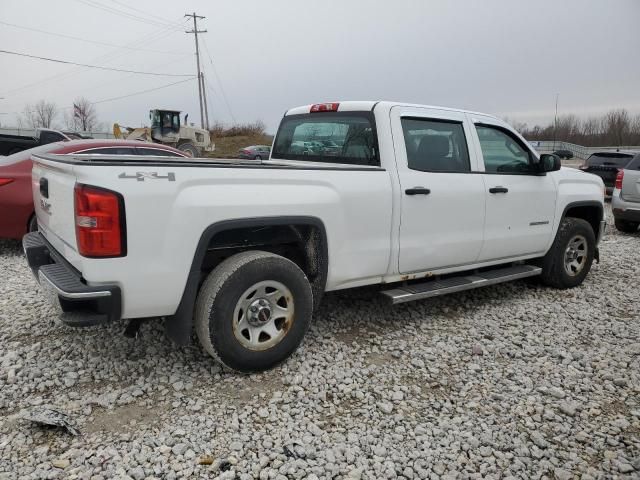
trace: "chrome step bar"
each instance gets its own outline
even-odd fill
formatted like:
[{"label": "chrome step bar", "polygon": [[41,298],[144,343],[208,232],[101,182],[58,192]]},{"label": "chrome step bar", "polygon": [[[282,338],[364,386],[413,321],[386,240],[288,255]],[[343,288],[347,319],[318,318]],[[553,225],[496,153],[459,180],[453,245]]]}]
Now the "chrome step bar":
[{"label": "chrome step bar", "polygon": [[380,292],[394,304],[434,297],[477,288],[540,275],[542,271],[540,267],[529,265],[516,265],[487,271],[447,278],[442,280],[433,280],[421,283],[409,284],[390,290]]}]

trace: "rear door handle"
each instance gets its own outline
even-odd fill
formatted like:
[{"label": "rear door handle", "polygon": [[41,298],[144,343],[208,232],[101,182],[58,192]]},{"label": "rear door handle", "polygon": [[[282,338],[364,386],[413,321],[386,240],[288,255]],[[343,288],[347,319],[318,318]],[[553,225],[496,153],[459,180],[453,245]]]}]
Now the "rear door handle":
[{"label": "rear door handle", "polygon": [[423,187],[412,187],[414,188],[409,188],[405,190],[405,194],[408,195],[427,195],[431,193],[430,189]]},{"label": "rear door handle", "polygon": [[493,194],[500,193],[506,193],[508,192],[508,188],[499,186],[495,187],[493,187],[489,189],[489,192]]}]

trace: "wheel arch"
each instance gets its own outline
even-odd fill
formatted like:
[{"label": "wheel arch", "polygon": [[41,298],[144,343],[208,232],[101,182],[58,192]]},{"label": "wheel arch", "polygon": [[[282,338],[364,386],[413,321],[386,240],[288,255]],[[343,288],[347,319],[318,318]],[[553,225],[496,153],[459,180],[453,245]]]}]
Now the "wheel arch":
[{"label": "wheel arch", "polygon": [[[320,299],[325,289],[328,270],[328,243],[325,225],[319,218],[310,216],[274,216],[227,220],[215,223],[207,227],[200,236],[188,275],[179,306],[174,314],[165,318],[165,330],[168,336],[177,343],[183,345],[190,341],[196,297],[202,280],[218,263],[216,255],[211,256],[209,252],[218,251],[231,255],[250,249],[260,249],[267,251],[273,251],[270,247],[296,241],[299,247],[293,259],[286,255],[282,255],[298,264],[310,280],[314,297],[314,306]],[[269,245],[263,243],[261,249],[251,238],[242,244],[234,243],[234,233],[241,232],[248,234],[263,231],[284,235]]]},{"label": "wheel arch", "polygon": [[592,201],[586,200],[584,201],[577,201],[567,204],[564,208],[560,221],[567,217],[580,218],[588,222],[592,227],[595,237],[598,238],[600,223],[604,217],[604,208],[603,204],[597,201]]}]

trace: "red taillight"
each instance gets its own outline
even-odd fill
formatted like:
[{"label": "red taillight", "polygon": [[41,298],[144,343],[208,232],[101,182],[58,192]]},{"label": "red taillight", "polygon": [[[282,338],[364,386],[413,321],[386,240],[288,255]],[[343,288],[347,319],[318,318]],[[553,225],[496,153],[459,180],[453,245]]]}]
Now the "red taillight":
[{"label": "red taillight", "polygon": [[338,111],[339,103],[326,103],[316,104],[312,105],[310,109],[310,113],[323,112],[334,112]]},{"label": "red taillight", "polygon": [[622,188],[624,174],[624,170],[623,169],[619,169],[617,174],[615,182],[615,189],[617,189],[621,190]]},{"label": "red taillight", "polygon": [[76,184],[75,189],[75,217],[77,244],[79,253],[86,257],[113,257],[124,256],[126,252],[124,221],[124,203],[121,195],[115,192],[91,186]]},{"label": "red taillight", "polygon": [[3,186],[11,183],[15,180],[11,178],[0,178],[0,186]]}]

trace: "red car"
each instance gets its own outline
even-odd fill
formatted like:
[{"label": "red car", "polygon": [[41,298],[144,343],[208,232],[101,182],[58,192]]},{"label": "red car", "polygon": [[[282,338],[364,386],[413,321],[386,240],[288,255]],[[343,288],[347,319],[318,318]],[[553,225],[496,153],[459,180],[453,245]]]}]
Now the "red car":
[{"label": "red car", "polygon": [[19,239],[28,232],[36,230],[37,225],[34,213],[31,179],[32,164],[31,155],[36,153],[69,154],[85,153],[125,155],[146,155],[180,157],[187,158],[184,152],[166,145],[136,141],[108,140],[73,140],[47,144],[13,154],[6,157],[0,157],[0,238],[10,238]]}]

